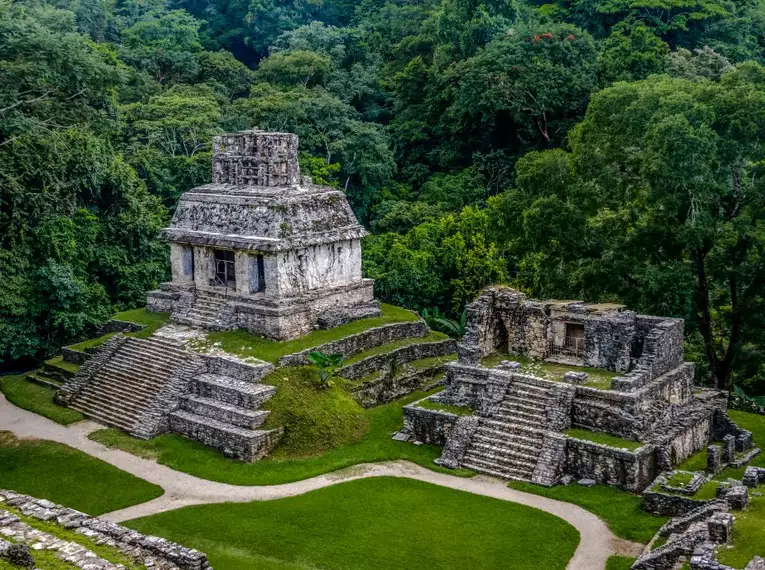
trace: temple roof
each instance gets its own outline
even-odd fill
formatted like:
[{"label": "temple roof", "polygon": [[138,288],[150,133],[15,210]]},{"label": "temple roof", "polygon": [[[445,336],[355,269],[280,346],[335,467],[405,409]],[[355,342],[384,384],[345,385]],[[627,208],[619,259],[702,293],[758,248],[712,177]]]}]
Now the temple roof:
[{"label": "temple roof", "polygon": [[170,227],[163,230],[162,236],[171,241],[196,245],[262,251],[281,251],[363,237],[367,233],[358,222],[343,192],[332,188],[318,186],[300,178],[297,162],[297,136],[287,134],[246,131],[216,138],[214,145],[213,170],[213,183],[195,188],[181,196]]}]

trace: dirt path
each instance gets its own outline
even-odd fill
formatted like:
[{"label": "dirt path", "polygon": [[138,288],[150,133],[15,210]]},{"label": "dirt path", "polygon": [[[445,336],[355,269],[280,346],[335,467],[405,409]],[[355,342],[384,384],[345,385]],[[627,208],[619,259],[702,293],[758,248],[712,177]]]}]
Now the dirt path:
[{"label": "dirt path", "polygon": [[259,500],[269,500],[298,495],[338,483],[364,478],[382,476],[404,477],[454,489],[534,507],[552,514],[568,522],[581,533],[580,543],[568,566],[568,570],[596,570],[605,568],[607,557],[616,554],[638,556],[644,546],[615,537],[602,520],[595,515],[575,505],[511,489],[504,481],[482,476],[478,476],[468,479],[431,471],[415,464],[403,461],[356,465],[350,468],[292,483],[266,486],[239,486],[204,480],[116,449],[112,449],[88,439],[87,435],[103,426],[89,421],[63,426],[36,414],[21,409],[11,404],[0,393],[0,430],[11,431],[20,437],[30,437],[55,441],[77,449],[163,488],[166,494],[156,499],[104,515],[100,518],[118,522],[162,512],[190,505],[227,502],[247,502]]}]

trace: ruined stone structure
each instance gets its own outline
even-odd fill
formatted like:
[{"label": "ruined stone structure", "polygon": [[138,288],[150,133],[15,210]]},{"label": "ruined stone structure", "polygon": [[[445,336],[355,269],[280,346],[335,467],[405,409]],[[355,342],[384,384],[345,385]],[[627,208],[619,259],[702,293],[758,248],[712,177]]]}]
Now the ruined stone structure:
[{"label": "ruined stone structure", "polygon": [[148,295],[148,310],[171,312],[173,322],[220,330],[241,328],[260,335],[280,340],[294,338],[310,332],[315,326],[333,326],[353,319],[380,314],[373,300],[373,281],[361,276],[361,238],[367,233],[358,223],[343,193],[332,188],[316,186],[308,179],[301,178],[298,163],[298,136],[291,134],[262,132],[253,130],[216,137],[214,141],[212,184],[193,189],[181,197],[170,227],[162,233],[171,245],[172,280]]},{"label": "ruined stone structure", "polygon": [[[459,362],[447,365],[446,389],[429,400],[473,409],[473,415],[461,416],[411,405],[404,408],[406,430],[422,441],[445,446],[439,463],[450,468],[465,467],[488,474],[552,485],[566,473],[635,491],[643,490],[659,472],[672,468],[713,440],[742,433],[727,416],[725,395],[712,390],[694,395],[694,364],[683,362],[683,320],[638,315],[615,304],[590,305],[580,302],[530,300],[513,288],[489,287],[468,308],[468,328],[458,349]],[[557,381],[522,372],[520,363],[506,362],[494,368],[483,367],[480,359],[497,352],[560,364],[596,368],[617,373],[608,389],[586,386],[587,372],[567,373]],[[604,433],[644,444],[635,449],[618,448],[569,437],[565,433],[571,427]]]}]

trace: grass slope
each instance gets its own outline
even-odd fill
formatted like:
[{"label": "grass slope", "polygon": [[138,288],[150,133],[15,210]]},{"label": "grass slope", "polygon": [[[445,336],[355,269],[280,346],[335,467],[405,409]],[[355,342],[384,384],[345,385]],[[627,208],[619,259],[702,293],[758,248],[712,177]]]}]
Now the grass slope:
[{"label": "grass slope", "polygon": [[604,520],[613,533],[622,538],[636,542],[647,543],[668,519],[667,517],[660,517],[649,514],[642,510],[642,497],[603,485],[598,485],[588,488],[574,484],[567,486],[558,486],[550,488],[543,487],[529,483],[511,482],[510,487],[523,491],[575,504],[595,514]]},{"label": "grass slope", "polygon": [[54,442],[35,440],[19,440],[9,432],[0,432],[0,487],[50,500],[92,515],[97,515],[147,501],[162,495],[162,489],[75,449]]},{"label": "grass slope", "polygon": [[[158,462],[173,468],[205,479],[240,485],[265,485],[286,483],[301,480],[361,463],[394,460],[408,460],[434,470],[465,476],[473,475],[471,471],[463,470],[454,471],[441,468],[432,462],[441,455],[440,447],[429,445],[416,445],[391,440],[392,433],[403,427],[402,406],[424,397],[426,393],[418,392],[386,405],[363,410],[363,418],[367,424],[366,431],[355,441],[343,444],[319,453],[318,446],[314,455],[306,457],[304,453],[310,445],[306,438],[308,431],[292,440],[292,456],[279,451],[277,457],[270,457],[254,463],[237,462],[226,458],[215,450],[179,436],[163,435],[147,441],[135,439],[117,430],[112,429],[100,430],[90,435],[91,439],[141,456],[156,458]],[[299,401],[290,395],[284,401],[301,405]],[[306,418],[302,429],[309,430],[310,424]],[[326,398],[335,397],[330,392]],[[318,391],[320,396],[326,391]]]},{"label": "grass slope", "polygon": [[[745,510],[733,512],[735,517],[732,540],[730,544],[731,548],[721,548],[718,552],[718,561],[725,565],[735,568],[744,568],[753,557],[765,555],[765,533],[763,529],[765,525],[765,496],[757,496],[750,492],[750,500]],[[762,493],[762,486],[757,492]]]},{"label": "grass slope", "polygon": [[56,390],[27,381],[24,375],[9,375],[0,377],[0,389],[5,395],[8,401],[19,407],[41,415],[61,424],[66,425],[83,420],[84,416],[78,412],[55,404],[53,400]]},{"label": "grass slope", "polygon": [[197,348],[202,349],[206,346],[214,346],[243,358],[253,357],[273,363],[277,363],[282,356],[297,352],[329,342],[338,340],[346,336],[359,333],[374,327],[400,322],[416,321],[419,317],[413,312],[391,305],[381,304],[382,315],[378,317],[357,320],[328,330],[316,330],[305,336],[290,341],[277,341],[260,337],[243,330],[211,332],[203,343],[198,344]]},{"label": "grass slope", "polygon": [[286,568],[322,568],[362,570],[396,568],[502,568],[506,570],[564,569],[579,541],[578,531],[564,521],[541,511],[520,505],[404,479],[375,478],[340,484],[296,497],[264,502],[190,507],[132,521],[126,524],[140,531],[166,537],[207,552],[214,567],[235,570]]},{"label": "grass slope", "polygon": [[606,566],[606,570],[630,570],[631,566],[635,562],[636,558],[624,556],[612,556],[607,559]]},{"label": "grass slope", "polygon": [[[168,322],[171,313],[151,312],[143,308],[121,312],[114,315],[112,319],[147,325],[143,330],[132,333],[126,333],[126,336],[132,336],[138,338],[147,338]],[[89,348],[93,348],[102,345],[116,333],[108,333],[101,336],[93,338],[67,347],[74,350],[84,351]]]}]

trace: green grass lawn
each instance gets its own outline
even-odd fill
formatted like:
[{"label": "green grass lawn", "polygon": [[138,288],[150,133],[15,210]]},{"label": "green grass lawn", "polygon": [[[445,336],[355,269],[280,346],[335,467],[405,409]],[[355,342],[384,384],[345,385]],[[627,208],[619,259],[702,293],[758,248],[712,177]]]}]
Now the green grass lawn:
[{"label": "green grass lawn", "polygon": [[484,367],[491,368],[495,367],[503,360],[518,361],[521,365],[520,372],[526,374],[553,381],[563,381],[564,374],[569,371],[582,372],[588,373],[588,380],[583,386],[606,390],[611,390],[611,380],[620,373],[601,369],[568,365],[531,359],[525,356],[494,353],[483,358],[481,362]]},{"label": "green grass lawn", "polygon": [[624,556],[612,556],[608,558],[606,565],[606,570],[630,570],[631,566],[635,562],[636,558]]},{"label": "green grass lawn", "polygon": [[[116,320],[126,321],[146,325],[143,330],[132,333],[124,333],[128,336],[132,336],[138,338],[147,338],[168,322],[171,313],[152,312],[148,311],[144,308],[121,312],[116,314],[112,318]],[[86,349],[94,348],[103,344],[116,333],[109,333],[93,338],[67,347],[73,350],[86,351]]]},{"label": "green grass lawn", "polygon": [[592,442],[618,448],[625,448],[631,450],[637,449],[643,445],[642,443],[629,440],[603,433],[575,428],[567,430],[567,435],[573,438]]},{"label": "green grass lawn", "polygon": [[563,570],[579,542],[579,533],[567,523],[547,513],[517,504],[444,488],[417,481],[385,477],[347,482],[299,496],[274,501],[189,507],[129,522],[129,526],[143,532],[163,536],[206,552],[215,568],[230,570],[330,568],[359,570],[406,569],[464,569],[501,568],[508,570]]},{"label": "green grass lawn", "polygon": [[510,482],[510,487],[523,491],[575,504],[595,514],[604,520],[614,534],[624,539],[647,544],[661,526],[667,521],[668,517],[660,517],[649,514],[642,510],[642,497],[609,486],[599,485],[589,488],[580,486],[575,483],[568,486],[561,485],[549,488],[528,483],[516,482]]},{"label": "green grass lawn", "polygon": [[19,440],[9,432],[0,432],[0,487],[50,500],[92,515],[97,515],[147,501],[162,495],[162,489],[75,449],[55,442],[36,440]]},{"label": "green grass lawn", "polygon": [[83,420],[84,416],[78,412],[55,404],[53,400],[56,390],[28,381],[24,375],[9,375],[0,377],[0,390],[10,402],[17,406],[41,415],[61,424],[66,425]]},{"label": "green grass lawn", "polygon": [[421,408],[446,412],[458,415],[472,415],[474,411],[473,409],[466,406],[459,406],[435,402],[426,399],[417,403],[416,405]]},{"label": "green grass lawn", "polygon": [[[408,460],[434,470],[462,476],[472,476],[473,472],[465,470],[450,470],[434,465],[433,460],[441,456],[441,447],[429,445],[416,446],[410,443],[398,442],[391,439],[392,434],[403,427],[402,406],[433,393],[416,392],[389,404],[362,411],[368,427],[357,441],[341,445],[310,457],[286,457],[277,450],[277,455],[254,463],[237,462],[226,458],[216,450],[176,435],[162,435],[147,441],[135,439],[115,429],[100,430],[91,434],[90,438],[112,447],[116,447],[140,456],[156,458],[158,462],[172,468],[206,479],[240,485],[266,485],[292,482],[344,468],[361,463],[394,460]],[[305,429],[310,429],[310,423],[304,422]]]},{"label": "green grass lawn", "polygon": [[56,368],[74,375],[80,369],[81,365],[65,361],[62,356],[58,356],[48,360],[44,363],[54,368]]},{"label": "green grass lawn", "polygon": [[322,330],[316,330],[305,336],[287,341],[277,341],[257,336],[247,331],[242,330],[215,332],[210,332],[206,340],[193,343],[194,348],[202,351],[207,347],[214,346],[225,351],[243,358],[252,357],[276,364],[282,356],[294,353],[329,342],[335,341],[350,335],[359,333],[374,327],[400,322],[416,321],[420,318],[413,312],[391,305],[381,304],[382,316],[362,319],[341,325],[332,329]]}]

